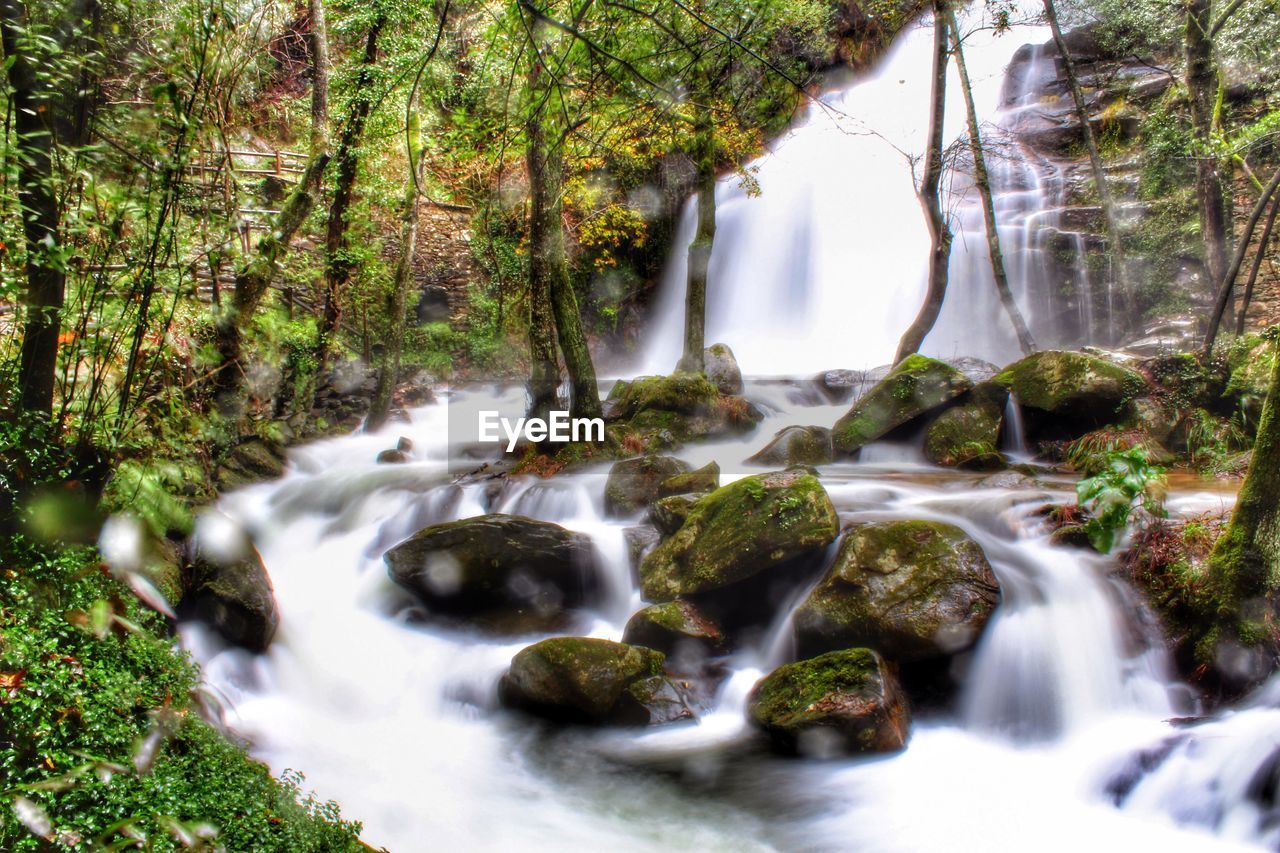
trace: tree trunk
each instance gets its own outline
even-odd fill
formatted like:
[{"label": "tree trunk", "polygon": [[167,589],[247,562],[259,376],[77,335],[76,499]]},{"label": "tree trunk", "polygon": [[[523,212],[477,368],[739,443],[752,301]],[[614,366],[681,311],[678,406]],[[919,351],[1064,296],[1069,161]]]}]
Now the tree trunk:
[{"label": "tree trunk", "polygon": [[213,389],[221,409],[228,413],[235,407],[242,381],[243,327],[248,323],[269,286],[279,259],[314,207],[319,190],[320,181],[329,159],[326,154],[312,159],[299,183],[256,248],[254,255],[236,272],[233,298],[230,305],[219,313],[215,328],[215,342],[220,358],[220,364],[213,377]]},{"label": "tree trunk", "polygon": [[1236,505],[1227,528],[1215,545],[1209,561],[1210,577],[1223,601],[1243,607],[1255,600],[1271,599],[1270,591],[1276,586],[1275,578],[1280,569],[1280,478],[1275,475],[1280,469],[1280,368],[1280,357],[1272,346],[1274,362],[1271,373],[1271,386],[1264,404],[1248,472],[1239,492]]},{"label": "tree trunk", "polygon": [[399,372],[406,326],[406,316],[409,295],[415,283],[413,261],[415,256],[419,226],[419,195],[413,169],[420,175],[423,159],[418,114],[411,109],[408,117],[409,162],[411,170],[407,177],[401,222],[401,245],[394,278],[394,287],[388,302],[388,333],[374,393],[364,427],[365,431],[375,431],[384,424],[389,413],[391,397]]},{"label": "tree trunk", "polygon": [[1237,336],[1243,335],[1245,331],[1247,316],[1253,296],[1258,275],[1268,247],[1275,222],[1280,211],[1280,194],[1273,198],[1270,211],[1262,233],[1246,285],[1241,305],[1238,312],[1236,332]]},{"label": "tree trunk", "polygon": [[1065,77],[1075,105],[1078,119],[1080,123],[1106,225],[1113,280],[1117,283],[1121,296],[1124,319],[1123,328],[1130,328],[1137,322],[1136,297],[1130,285],[1124,248],[1113,199],[1106,178],[1096,138],[1089,120],[1087,105],[1066,44],[1060,28],[1053,0],[1043,0],[1044,9],[1058,50],[1062,60]]},{"label": "tree trunk", "polygon": [[934,45],[928,149],[920,196],[925,211],[931,239],[931,248],[928,287],[924,303],[914,321],[901,338],[895,360],[895,364],[917,352],[934,325],[940,312],[946,293],[952,236],[941,204],[940,189],[943,166],[943,124],[945,108],[948,53],[947,44],[947,14],[944,0],[934,0]]},{"label": "tree trunk", "polygon": [[697,148],[698,185],[697,214],[697,228],[695,237],[688,250],[688,261],[684,349],[677,369],[692,372],[702,372],[704,367],[706,300],[709,264],[713,248],[716,226],[716,153],[714,120],[708,107],[699,106],[696,114],[694,132]]},{"label": "tree trunk", "polygon": [[948,11],[947,17],[966,110],[969,142],[974,162],[974,179],[981,198],[989,254],[994,280],[1002,303],[1016,332],[1020,347],[1024,355],[1034,352],[1036,348],[1032,335],[1012,293],[1007,274],[996,220],[994,203],[979,124],[964,56],[959,28],[953,11]]},{"label": "tree trunk", "polygon": [[365,49],[350,108],[335,155],[336,171],[333,197],[328,212],[325,251],[325,297],[317,340],[316,359],[319,375],[323,375],[328,366],[334,339],[341,323],[343,293],[350,279],[353,265],[348,257],[347,220],[354,193],[360,160],[359,148],[373,101],[368,90],[372,84],[372,69],[377,60],[377,42],[384,22],[380,18],[370,28],[366,38]]},{"label": "tree trunk", "polygon": [[312,66],[311,133],[311,154],[315,156],[327,149],[328,139],[328,94],[329,68],[328,35],[324,0],[309,0],[308,7],[310,26],[310,39]]},{"label": "tree trunk", "polygon": [[573,417],[599,417],[601,412],[596,376],[581,323],[580,311],[570,277],[566,255],[562,213],[562,196],[564,167],[562,141],[549,142],[540,115],[529,118],[527,129],[527,163],[530,180],[530,259],[531,293],[549,297],[554,325],[571,384],[571,413]]},{"label": "tree trunk", "polygon": [[[1212,0],[1187,0],[1184,49],[1186,70],[1185,81],[1188,93],[1196,161],[1196,187],[1201,234],[1204,248],[1206,270],[1211,288],[1221,288],[1226,274],[1231,228],[1222,173],[1223,161],[1214,151],[1214,123],[1216,95],[1219,84],[1218,71],[1212,55]],[[1230,315],[1230,291],[1224,313]]]},{"label": "tree trunk", "polygon": [[1210,316],[1201,355],[1206,362],[1211,356],[1214,343],[1228,305],[1232,300],[1234,284],[1253,233],[1268,203],[1280,188],[1280,169],[1278,169],[1253,207],[1230,264],[1220,281],[1213,311]]}]

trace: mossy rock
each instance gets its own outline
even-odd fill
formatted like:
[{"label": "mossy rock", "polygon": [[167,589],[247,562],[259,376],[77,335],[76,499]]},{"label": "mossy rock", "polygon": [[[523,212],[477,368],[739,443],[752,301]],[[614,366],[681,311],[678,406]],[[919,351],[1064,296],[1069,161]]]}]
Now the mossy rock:
[{"label": "mossy rock", "polygon": [[194,537],[189,547],[185,589],[179,609],[179,614],[206,623],[227,641],[250,651],[260,653],[267,649],[277,630],[279,617],[272,584],[260,557],[249,536],[241,531],[229,542],[221,542],[216,550]]},{"label": "mossy rock", "polygon": [[792,617],[802,655],[855,646],[872,646],[894,662],[913,662],[947,657],[973,647],[1000,599],[1000,589],[981,547],[956,526],[933,521],[890,521],[860,525],[846,531],[832,566]]},{"label": "mossy rock", "polygon": [[777,432],[769,444],[748,459],[746,463],[773,466],[787,466],[795,464],[822,465],[833,461],[834,453],[831,430],[822,427],[802,426],[789,426]]},{"label": "mossy rock", "polygon": [[729,586],[826,546],[838,536],[839,521],[832,502],[817,478],[800,469],[749,476],[719,489],[699,501],[680,529],[646,556],[640,568],[642,592],[647,600],[660,602]]},{"label": "mossy rock", "polygon": [[909,736],[910,711],[896,678],[882,657],[868,648],[854,648],[829,653],[781,666],[757,684],[748,700],[749,721],[769,735],[776,748],[786,753],[825,757],[844,752],[865,753],[893,752],[904,748]]},{"label": "mossy rock", "polygon": [[693,415],[708,411],[715,403],[719,393],[716,387],[705,375],[683,372],[678,372],[669,376],[650,376],[616,382],[610,392],[604,406],[607,417],[612,420],[631,419],[642,411],[653,410],[686,415]]},{"label": "mossy rock", "polygon": [[[650,714],[643,708],[641,699],[627,690],[638,682],[663,675],[664,654],[652,649],[594,638],[560,637],[541,641],[518,652],[499,684],[499,698],[505,706],[561,723],[600,724],[648,723]],[[652,684],[640,690],[641,696],[654,694],[656,688]]]},{"label": "mossy rock", "polygon": [[722,342],[709,346],[704,352],[704,373],[722,395],[737,395],[742,393],[744,385],[741,371],[732,350]]},{"label": "mossy rock", "polygon": [[615,518],[633,515],[651,504],[661,494],[663,483],[675,476],[690,471],[690,466],[679,459],[669,456],[647,455],[617,462],[611,468],[605,485],[604,506],[606,515]]},{"label": "mossy rock", "polygon": [[929,461],[939,466],[977,470],[991,470],[1003,467],[1004,459],[999,450],[999,440],[1008,393],[1002,386],[990,382],[980,384],[958,404],[947,409],[932,420],[925,433],[924,454]]},{"label": "mossy rock", "polygon": [[595,552],[589,537],[548,522],[504,514],[492,514],[427,527],[387,552],[385,559],[391,580],[414,594],[435,613],[466,617],[485,627],[504,632],[551,628],[561,623],[565,609],[589,603],[598,586]]},{"label": "mossy rock", "polygon": [[949,402],[972,388],[972,382],[959,371],[943,362],[916,354],[904,359],[881,381],[860,397],[850,410],[837,421],[832,431],[834,449],[841,454],[853,454],[869,443],[880,439]]},{"label": "mossy rock", "polygon": [[658,495],[663,496],[693,494],[703,494],[711,492],[719,487],[720,469],[717,462],[713,461],[698,469],[674,475],[661,482]]},{"label": "mossy rock", "polygon": [[1243,344],[1238,345],[1230,360],[1230,376],[1223,393],[1228,411],[1240,410],[1249,421],[1255,423],[1260,418],[1263,404],[1269,390],[1275,347],[1269,340],[1247,339]]},{"label": "mossy rock", "polygon": [[1079,352],[1059,351],[1042,351],[1031,355],[1006,368],[994,380],[1012,393],[1026,416],[1028,430],[1037,437],[1058,439],[1073,438],[1103,426],[1116,423],[1123,419],[1126,402],[1149,393],[1148,382],[1139,373],[1098,357]]},{"label": "mossy rock", "polygon": [[664,535],[671,535],[678,531],[692,512],[699,499],[697,495],[674,495],[658,499],[650,508],[649,520],[657,530]]},{"label": "mossy rock", "polygon": [[655,649],[668,655],[682,658],[711,656],[723,653],[726,649],[725,636],[719,624],[693,603],[684,599],[644,607],[629,619],[624,629],[623,642]]},{"label": "mossy rock", "polygon": [[286,465],[286,454],[283,446],[276,442],[254,436],[245,439],[228,451],[215,473],[215,479],[222,490],[232,489],[276,479],[283,475]]}]

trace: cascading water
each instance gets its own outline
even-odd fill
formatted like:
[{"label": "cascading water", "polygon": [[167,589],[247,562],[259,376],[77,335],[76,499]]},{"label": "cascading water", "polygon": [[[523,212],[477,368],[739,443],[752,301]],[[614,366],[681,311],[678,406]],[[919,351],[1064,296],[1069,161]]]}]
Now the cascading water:
[{"label": "cascading water", "polygon": [[[782,760],[754,750],[743,713],[752,685],[791,654],[786,609],[763,635],[730,658],[716,697],[697,722],[642,731],[550,731],[496,708],[496,681],[516,652],[541,636],[497,639],[470,629],[433,623],[387,577],[382,554],[423,525],[492,512],[520,513],[589,534],[601,557],[605,595],[594,609],[577,613],[573,633],[616,639],[640,602],[621,522],[603,517],[604,466],[542,480],[518,477],[453,482],[447,441],[450,411],[519,410],[519,394],[494,397],[475,391],[411,412],[409,422],[300,448],[282,480],[226,495],[199,533],[215,537],[219,525],[238,524],[252,532],[274,584],[282,621],[271,650],[260,658],[222,647],[198,624],[183,625],[183,636],[227,710],[227,721],[274,770],[300,769],[313,789],[365,823],[367,842],[397,850],[1054,850],[1086,847],[1203,851],[1239,842],[1274,844],[1280,716],[1262,695],[1257,706],[1191,730],[1166,721],[1195,711],[1189,692],[1171,679],[1159,639],[1148,636],[1110,560],[1050,546],[1034,509],[1067,494],[1070,483],[1002,488],[979,485],[980,475],[928,468],[894,445],[871,446],[859,462],[822,466],[821,477],[844,522],[905,518],[939,519],[962,527],[985,550],[1003,589],[1003,600],[979,645],[952,674],[962,686],[956,707],[920,714],[905,752],[872,760]],[[917,307],[923,232],[908,174],[884,139],[813,116],[762,162],[760,175],[771,212],[725,183],[714,278],[712,339],[727,338],[756,374],[875,364],[891,357],[898,332]],[[748,393],[767,417],[753,434],[685,447],[677,454],[694,466],[717,460],[730,480],[772,431],[796,423],[830,426],[844,411],[782,381],[752,384]],[[898,125],[876,128],[889,139],[913,140],[927,37],[911,32],[876,77],[830,99],[865,120],[877,103]],[[1014,46],[1011,40],[969,49],[975,76],[986,92]],[[1174,494],[1170,510],[1188,516],[1224,505],[1222,495]],[[998,301],[957,289],[948,311],[999,312]],[[413,460],[400,466],[373,462],[401,434],[414,439]],[[1035,194],[1001,196],[1031,232]],[[1034,276],[1022,271],[1019,296],[1036,317]],[[655,358],[674,360],[674,339],[655,344]],[[959,349],[958,339],[933,341],[934,352]],[[865,239],[882,240],[893,251],[867,252]],[[778,222],[799,223],[778,240]],[[794,349],[781,348],[794,321]],[[674,312],[659,335],[680,327]]]}]

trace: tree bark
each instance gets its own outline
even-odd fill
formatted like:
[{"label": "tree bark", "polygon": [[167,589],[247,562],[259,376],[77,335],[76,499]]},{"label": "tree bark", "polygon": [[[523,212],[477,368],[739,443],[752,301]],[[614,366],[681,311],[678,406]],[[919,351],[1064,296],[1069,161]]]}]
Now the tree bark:
[{"label": "tree bark", "polygon": [[258,244],[253,257],[236,271],[232,304],[220,312],[215,327],[215,344],[220,357],[219,366],[213,376],[213,389],[220,408],[229,413],[234,409],[242,383],[243,327],[248,323],[269,286],[279,260],[296,232],[303,224],[315,205],[321,179],[328,162],[328,156],[322,154],[312,159],[298,185],[286,201],[269,230]]},{"label": "tree bark", "polygon": [[1006,269],[996,220],[994,203],[981,135],[959,29],[954,12],[948,10],[948,25],[951,33],[952,47],[959,74],[966,109],[969,143],[974,162],[974,179],[980,195],[993,278],[1002,303],[1014,327],[1023,355],[1033,353],[1036,349],[1035,342],[1011,290]]},{"label": "tree bark", "polygon": [[328,121],[329,57],[327,25],[324,0],[309,0],[308,7],[312,64],[311,135],[311,152],[314,157],[327,149],[328,142]]},{"label": "tree bark", "polygon": [[1237,315],[1237,323],[1236,332],[1237,336],[1243,335],[1245,330],[1248,312],[1251,304],[1258,275],[1267,250],[1280,207],[1280,195],[1276,195],[1273,200],[1263,232],[1259,239],[1259,243],[1246,285],[1240,308]]},{"label": "tree bark", "polygon": [[1229,266],[1224,273],[1219,285],[1213,310],[1210,316],[1201,355],[1203,360],[1207,361],[1211,357],[1213,345],[1229,304],[1232,300],[1234,284],[1253,233],[1268,203],[1280,188],[1280,169],[1278,169],[1262,193],[1252,209]]},{"label": "tree bark", "polygon": [[706,295],[709,267],[716,230],[716,146],[714,121],[709,108],[699,105],[695,119],[694,132],[697,148],[698,186],[696,235],[688,250],[688,260],[684,350],[677,369],[692,372],[703,372],[705,365],[705,339]]},{"label": "tree bark", "polygon": [[407,177],[401,222],[401,244],[394,277],[394,286],[388,302],[388,333],[371,404],[364,426],[365,431],[375,431],[384,424],[389,414],[391,397],[399,373],[406,326],[406,316],[409,295],[415,283],[413,261],[415,256],[419,226],[419,195],[413,169],[420,175],[423,159],[418,114],[411,110],[408,118],[409,162],[411,171]]},{"label": "tree bark", "polygon": [[596,376],[581,323],[580,311],[569,273],[562,216],[562,196],[564,169],[562,140],[549,141],[540,116],[534,114],[527,123],[527,164],[530,181],[530,260],[531,294],[538,294],[550,299],[552,319],[571,384],[571,416],[598,418],[601,412]]},{"label": "tree bark", "polygon": [[948,48],[946,3],[942,0],[934,0],[934,46],[928,147],[922,185],[919,195],[924,208],[931,238],[931,247],[928,286],[925,300],[917,316],[900,340],[895,364],[917,352],[934,325],[941,310],[946,293],[952,236],[941,203],[940,188],[943,166],[943,124],[945,109]]},{"label": "tree bark", "polygon": [[335,155],[336,169],[334,192],[327,216],[325,252],[325,296],[317,341],[316,360],[320,376],[327,369],[336,334],[341,322],[343,296],[354,266],[346,255],[349,244],[347,237],[348,215],[353,198],[360,160],[359,148],[372,106],[372,99],[368,90],[372,84],[372,70],[377,60],[377,43],[384,22],[379,18],[370,28],[367,34],[361,68],[357,78],[350,108]]},{"label": "tree bark", "polygon": [[[1221,288],[1226,275],[1231,225],[1222,173],[1223,161],[1214,151],[1214,123],[1216,95],[1219,83],[1218,69],[1212,55],[1212,0],[1187,0],[1184,43],[1185,65],[1185,83],[1187,88],[1196,158],[1196,188],[1201,234],[1204,249],[1206,270],[1211,288]],[[1230,314],[1230,291],[1224,312]]]},{"label": "tree bark", "polygon": [[1130,286],[1125,253],[1114,202],[1105,174],[1096,138],[1089,120],[1087,105],[1066,43],[1060,28],[1053,0],[1043,0],[1044,10],[1063,64],[1063,69],[1081,127],[1106,225],[1113,280],[1117,283],[1123,306],[1125,328],[1131,328],[1136,322],[1136,296]]}]

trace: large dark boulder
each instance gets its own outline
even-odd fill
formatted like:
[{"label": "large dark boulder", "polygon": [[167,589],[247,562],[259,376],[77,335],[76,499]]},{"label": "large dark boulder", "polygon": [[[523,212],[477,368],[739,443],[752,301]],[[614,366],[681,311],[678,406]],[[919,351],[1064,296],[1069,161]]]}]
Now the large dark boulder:
[{"label": "large dark boulder", "polygon": [[778,431],[768,445],[747,460],[748,464],[757,464],[775,467],[799,464],[808,465],[821,465],[831,462],[834,457],[831,430],[819,427],[803,426],[790,426]]},{"label": "large dark boulder", "polygon": [[1004,460],[999,450],[999,441],[1008,391],[996,383],[986,382],[977,386],[960,402],[939,414],[926,429],[924,441],[924,454],[929,461],[940,466],[980,470],[996,469],[1003,466]]},{"label": "large dark boulder", "polygon": [[1118,422],[1123,419],[1125,403],[1149,392],[1146,380],[1136,372],[1101,358],[1083,353],[1063,351],[1043,351],[1031,355],[1006,368],[994,380],[1012,393],[1026,417],[1027,429],[1038,437],[1059,439],[1076,437],[1092,430]]},{"label": "large dark boulder", "polygon": [[518,516],[492,514],[428,527],[388,551],[385,557],[391,579],[423,601],[433,612],[477,618],[479,623],[495,629],[519,631],[558,625],[566,609],[588,602],[597,588],[596,556],[589,537],[554,524]]},{"label": "large dark boulder", "polygon": [[544,640],[524,649],[514,657],[508,670],[499,683],[499,698],[505,706],[561,723],[642,725],[692,717],[682,693],[663,673],[664,655],[652,649],[594,638],[560,637]]},{"label": "large dark boulder", "polygon": [[722,395],[737,395],[742,393],[744,385],[741,372],[732,350],[726,344],[718,343],[710,346],[704,352],[704,373]]},{"label": "large dark boulder", "polygon": [[890,521],[860,525],[846,531],[832,566],[792,617],[801,654],[858,646],[872,646],[894,662],[913,662],[946,657],[971,648],[1000,600],[999,586],[980,546],[955,526],[933,521]]},{"label": "large dark boulder", "polygon": [[837,537],[840,523],[826,490],[813,475],[798,469],[750,476],[723,487],[698,501],[680,529],[646,556],[640,567],[642,592],[647,600],[661,602],[729,586],[826,546]]},{"label": "large dark boulder", "polygon": [[839,454],[853,454],[869,443],[885,437],[894,431],[939,408],[972,388],[972,382],[960,371],[942,362],[918,354],[907,357],[891,371],[888,376],[861,396],[847,413],[838,420],[832,430],[834,448]]},{"label": "large dark boulder", "polygon": [[844,753],[893,752],[905,747],[909,733],[910,711],[896,678],[884,660],[873,650],[855,647],[780,666],[757,684],[749,698],[748,715],[751,722],[769,735],[775,747],[784,752],[823,757]]},{"label": "large dark boulder", "polygon": [[605,486],[604,503],[606,515],[615,518],[633,515],[649,505],[660,496],[662,484],[669,479],[690,470],[690,466],[679,459],[668,456],[648,455],[616,462],[610,470]]},{"label": "large dark boulder", "polygon": [[629,619],[624,629],[623,642],[658,650],[669,656],[692,657],[716,655],[725,652],[725,636],[717,622],[691,602],[682,600],[644,607]]},{"label": "large dark boulder", "polygon": [[185,589],[179,608],[179,615],[206,623],[228,642],[254,652],[265,652],[275,634],[279,619],[273,587],[260,556],[247,533],[237,530],[213,547],[198,535],[192,539],[188,548]]}]

